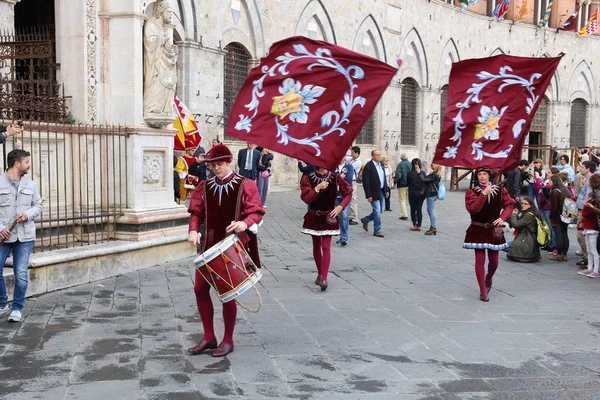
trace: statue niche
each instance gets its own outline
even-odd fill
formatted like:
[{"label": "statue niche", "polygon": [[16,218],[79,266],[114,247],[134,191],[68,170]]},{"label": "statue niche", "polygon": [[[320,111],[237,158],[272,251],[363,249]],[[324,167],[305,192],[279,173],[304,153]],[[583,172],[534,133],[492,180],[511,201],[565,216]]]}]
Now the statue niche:
[{"label": "statue niche", "polygon": [[173,33],[174,27],[172,23],[173,13],[167,0],[160,0],[156,3],[153,15],[144,25],[144,119],[148,125],[159,128],[172,123],[174,118],[172,109],[177,79],[177,69],[178,49],[173,40]]}]

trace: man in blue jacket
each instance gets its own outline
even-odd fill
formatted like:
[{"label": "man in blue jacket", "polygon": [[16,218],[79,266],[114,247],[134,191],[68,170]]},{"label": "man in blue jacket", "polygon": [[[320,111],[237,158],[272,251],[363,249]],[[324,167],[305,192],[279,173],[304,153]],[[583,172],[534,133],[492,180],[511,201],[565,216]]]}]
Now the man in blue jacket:
[{"label": "man in blue jacket", "polygon": [[[349,239],[348,237],[349,221],[349,214],[351,205],[349,203],[342,211],[339,215],[340,221],[340,238],[336,243],[342,246],[346,246]],[[336,174],[338,174],[342,176],[351,187],[354,176],[354,169],[351,163],[347,163],[343,157],[336,170]],[[342,195],[338,190],[338,196],[336,200],[336,205],[340,204],[342,200]]]}]

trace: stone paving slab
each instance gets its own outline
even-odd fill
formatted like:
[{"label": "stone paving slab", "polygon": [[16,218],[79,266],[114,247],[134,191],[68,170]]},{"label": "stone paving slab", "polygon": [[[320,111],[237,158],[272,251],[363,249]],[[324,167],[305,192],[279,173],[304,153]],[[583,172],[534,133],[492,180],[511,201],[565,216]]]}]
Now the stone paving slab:
[{"label": "stone paving slab", "polygon": [[[187,356],[186,349],[201,340],[202,332],[193,294],[193,260],[184,260],[28,299],[22,324],[0,323],[0,399],[140,399],[149,400],[178,399],[401,399],[405,400],[508,399],[600,399],[600,315],[596,307],[600,281],[577,276],[574,234],[571,230],[571,263],[554,263],[546,259],[536,264],[511,263],[503,255],[489,303],[480,303],[473,270],[473,253],[460,248],[469,219],[463,204],[464,192],[448,193],[446,201],[438,202],[438,235],[430,236],[408,231],[408,223],[398,220],[396,201],[384,216],[385,239],[376,238],[359,226],[352,226],[348,247],[334,246],[329,290],[322,292],[314,285],[315,273],[309,237],[299,233],[306,207],[299,201],[299,191],[275,191],[270,195],[268,213],[259,238],[265,266],[259,288],[263,298],[263,310],[256,315],[239,310],[234,353],[220,360],[207,355]],[[215,324],[219,336],[223,330],[220,306],[216,305]],[[242,300],[256,304],[251,291]],[[361,200],[362,216],[368,206]]]}]

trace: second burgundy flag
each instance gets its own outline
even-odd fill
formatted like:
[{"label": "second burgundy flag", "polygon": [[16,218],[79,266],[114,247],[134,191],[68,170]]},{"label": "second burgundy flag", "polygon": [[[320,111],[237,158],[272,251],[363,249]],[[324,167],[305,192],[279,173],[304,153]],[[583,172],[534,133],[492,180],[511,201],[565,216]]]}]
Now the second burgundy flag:
[{"label": "second burgundy flag", "polygon": [[485,166],[506,171],[516,166],[521,158],[522,151],[532,120],[562,57],[550,58],[532,58],[500,55],[483,59],[470,59],[453,64],[449,79],[448,100],[442,131],[433,162],[441,165],[474,168]]}]

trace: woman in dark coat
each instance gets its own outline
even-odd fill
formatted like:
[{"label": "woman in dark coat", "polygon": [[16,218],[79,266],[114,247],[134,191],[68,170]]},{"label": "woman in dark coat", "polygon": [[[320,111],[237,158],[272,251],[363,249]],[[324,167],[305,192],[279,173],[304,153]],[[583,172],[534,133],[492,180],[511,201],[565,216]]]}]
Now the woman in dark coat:
[{"label": "woman in dark coat", "polygon": [[[499,265],[499,251],[509,247],[506,243],[502,229],[504,223],[510,216],[514,207],[515,200],[511,198],[506,189],[490,183],[491,173],[490,168],[479,168],[476,174],[479,185],[467,190],[465,197],[465,206],[471,217],[471,223],[466,232],[463,248],[475,250],[475,271],[480,290],[480,300],[485,302],[489,301],[488,294],[492,287],[492,279]],[[488,272],[485,271],[485,262],[486,250],[488,255]]]},{"label": "woman in dark coat", "polygon": [[422,166],[420,159],[416,158],[411,161],[412,169],[407,175],[407,179],[409,190],[409,197],[410,213],[413,226],[409,228],[412,231],[420,231],[423,217],[422,213],[422,209],[425,198],[424,194],[425,184],[422,179],[425,175],[423,171],[421,170]]},{"label": "woman in dark coat", "polygon": [[542,218],[541,214],[535,206],[532,198],[528,197],[524,197],[521,202],[523,212],[519,213],[517,209],[514,209],[512,214],[508,221],[509,225],[517,231],[518,233],[513,242],[507,255],[507,258],[512,261],[522,262],[526,263],[539,261],[541,258],[537,238],[537,218]]}]

